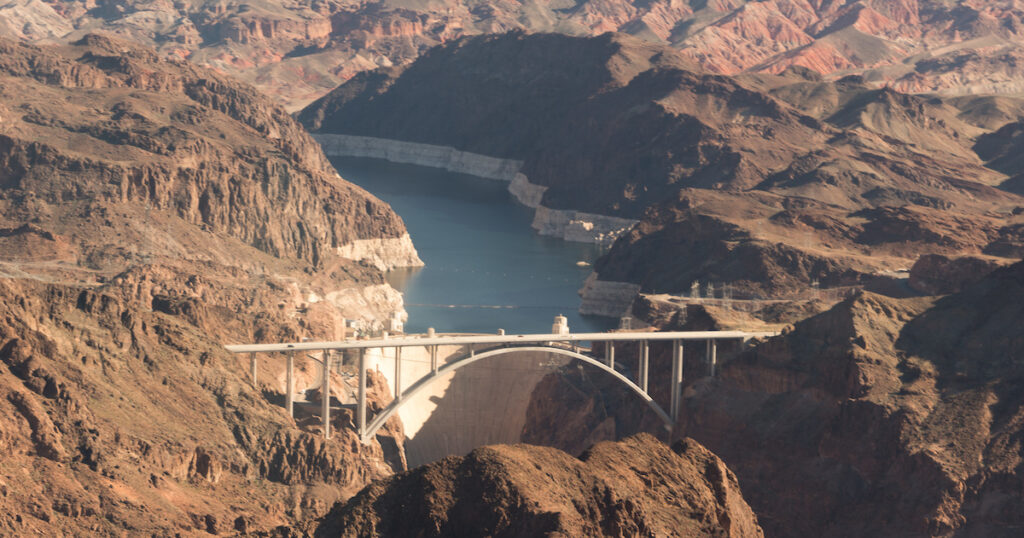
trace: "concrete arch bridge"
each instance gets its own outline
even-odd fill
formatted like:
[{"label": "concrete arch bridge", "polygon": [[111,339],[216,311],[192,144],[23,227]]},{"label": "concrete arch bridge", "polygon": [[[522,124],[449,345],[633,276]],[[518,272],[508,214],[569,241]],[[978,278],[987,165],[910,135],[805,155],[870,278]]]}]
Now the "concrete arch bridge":
[{"label": "concrete arch bridge", "polygon": [[[290,416],[294,416],[295,389],[294,374],[296,353],[322,352],[321,371],[318,381],[323,395],[330,395],[330,368],[335,352],[358,352],[358,390],[356,400],[356,422],[359,435],[364,443],[372,439],[378,430],[413,397],[450,373],[474,363],[496,357],[541,352],[552,354],[591,365],[606,373],[637,394],[664,422],[666,429],[672,429],[679,411],[683,378],[683,343],[690,341],[706,341],[705,361],[709,375],[714,376],[717,359],[717,345],[719,341],[746,341],[752,338],[775,336],[771,332],[718,331],[684,332],[611,332],[601,333],[464,335],[428,334],[346,341],[235,345],[225,346],[230,352],[250,354],[251,380],[256,383],[258,354],[272,354],[284,357],[287,361],[285,405]],[[375,352],[381,354],[389,349],[393,357],[394,376],[393,401],[373,417],[367,417],[367,357]],[[649,395],[649,347],[652,342],[671,342],[672,351],[671,396],[667,411]],[[402,382],[403,353],[411,349],[425,350],[429,358],[429,369],[415,376],[415,380],[403,386]],[[631,379],[622,371],[621,362],[616,362],[616,343],[637,343],[635,378]],[[324,436],[330,437],[330,398],[321,398]],[[438,356],[438,349],[455,345],[463,351],[442,362]],[[598,357],[592,353],[603,346],[604,354]],[[580,346],[590,342],[589,350]]]}]

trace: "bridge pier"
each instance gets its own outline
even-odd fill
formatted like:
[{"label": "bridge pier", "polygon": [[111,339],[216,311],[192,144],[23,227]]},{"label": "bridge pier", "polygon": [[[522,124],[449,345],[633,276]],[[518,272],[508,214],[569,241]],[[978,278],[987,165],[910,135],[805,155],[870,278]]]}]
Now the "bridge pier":
[{"label": "bridge pier", "polygon": [[717,345],[715,340],[707,340],[707,355],[706,357],[709,369],[709,375],[713,378],[716,374],[717,352]]},{"label": "bridge pier", "polygon": [[615,353],[614,342],[610,341],[605,341],[605,362],[609,368],[614,369]]},{"label": "bridge pier", "polygon": [[251,380],[254,387],[257,387],[257,366],[258,366],[256,353],[249,354],[250,358],[250,364]]},{"label": "bridge pier", "polygon": [[289,417],[294,419],[293,405],[294,399],[294,351],[290,351],[287,355],[286,391],[286,409]]},{"label": "bridge pier", "polygon": [[359,350],[358,364],[359,376],[358,390],[357,411],[357,427],[360,438],[365,444],[366,418],[366,386],[367,380],[365,359],[366,351],[365,347]]},{"label": "bridge pier", "polygon": [[648,342],[644,340],[645,341],[640,341],[639,352],[640,356],[639,379],[638,379],[640,388],[646,393],[648,392],[648,379],[649,353]]},{"label": "bridge pier", "polygon": [[402,399],[401,380],[401,347],[395,347],[395,361],[394,398],[399,401]]},{"label": "bridge pier", "polygon": [[323,350],[323,377],[321,390],[322,408],[322,414],[324,437],[329,440],[331,436],[330,415],[330,374],[331,354],[331,350]]},{"label": "bridge pier", "polygon": [[676,340],[672,342],[673,351],[672,360],[672,371],[670,383],[671,384],[670,391],[671,395],[670,408],[670,416],[674,422],[678,419],[681,400],[681,390],[683,383],[683,365],[684,367],[683,354],[684,348],[681,340]]}]

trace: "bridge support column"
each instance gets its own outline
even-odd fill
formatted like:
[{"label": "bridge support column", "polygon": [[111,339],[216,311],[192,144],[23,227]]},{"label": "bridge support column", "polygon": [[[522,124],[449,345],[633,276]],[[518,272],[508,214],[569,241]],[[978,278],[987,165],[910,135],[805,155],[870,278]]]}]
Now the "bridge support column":
[{"label": "bridge support column", "polygon": [[717,352],[717,345],[715,340],[709,339],[707,342],[707,357],[709,375],[713,378],[716,374]]},{"label": "bridge support column", "polygon": [[359,376],[357,403],[357,427],[360,438],[364,444],[366,441],[365,435],[366,429],[366,387],[367,379],[365,359],[366,351],[365,347],[359,350],[358,364]]},{"label": "bridge support column", "polygon": [[615,350],[613,341],[605,341],[605,363],[609,368],[614,369],[614,356]]},{"label": "bridge support column", "polygon": [[257,369],[258,361],[257,357],[255,353],[250,353],[250,364],[251,380],[254,387],[257,387]]},{"label": "bridge support column", "polygon": [[287,355],[286,390],[286,406],[287,412],[290,418],[294,418],[293,406],[294,398],[294,351],[290,351]]},{"label": "bridge support column", "polygon": [[402,400],[401,377],[401,347],[395,347],[395,363],[394,396],[395,400]]},{"label": "bridge support column", "polygon": [[640,358],[639,377],[640,387],[646,394],[648,391],[648,377],[649,355],[648,341],[641,341],[639,350]]},{"label": "bridge support column", "polygon": [[672,364],[671,390],[670,415],[673,421],[677,421],[679,414],[679,409],[681,402],[681,390],[683,378],[683,346],[681,340],[676,340],[672,342],[673,349]]},{"label": "bridge support column", "polygon": [[331,354],[331,350],[323,350],[323,377],[321,390],[323,430],[325,439],[331,438],[330,413],[330,376]]},{"label": "bridge support column", "polygon": [[432,345],[429,349],[430,349],[430,354],[431,368],[433,373],[436,374],[438,370],[438,365],[437,352],[438,350],[436,345]]}]

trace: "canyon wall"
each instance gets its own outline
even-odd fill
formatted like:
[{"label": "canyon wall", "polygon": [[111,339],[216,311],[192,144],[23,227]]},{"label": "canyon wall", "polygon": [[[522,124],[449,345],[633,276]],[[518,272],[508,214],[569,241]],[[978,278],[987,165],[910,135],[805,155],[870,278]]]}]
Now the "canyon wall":
[{"label": "canyon wall", "polygon": [[[219,534],[265,528],[318,516],[371,481],[403,470],[401,425],[391,421],[371,443],[361,444],[344,409],[335,416],[334,438],[325,440],[307,406],[297,405],[294,419],[283,410],[285,365],[281,356],[259,356],[255,383],[246,358],[226,352],[225,344],[340,339],[350,318],[374,322],[404,313],[401,296],[383,280],[382,268],[417,261],[401,219],[386,204],[337,176],[316,144],[285,111],[252,88],[184,61],[167,61],[149,49],[110,37],[90,35],[67,47],[37,47],[0,39],[0,454],[0,536]],[[371,405],[380,405],[383,379],[371,379]],[[302,363],[297,381],[308,384],[313,368]]]},{"label": "canyon wall", "polygon": [[[929,99],[873,87],[859,76],[829,81],[806,70],[789,70],[776,75],[723,76],[699,70],[679,51],[614,34],[590,38],[513,34],[465,38],[437,48],[407,66],[358,75],[296,116],[312,132],[360,135],[343,139],[357,154],[381,156],[501,178],[520,201],[536,209],[532,225],[539,233],[612,245],[594,265],[596,276],[584,290],[584,312],[617,312],[625,306],[631,286],[652,293],[688,294],[694,284],[713,287],[719,295],[752,300],[791,298],[813,288],[834,290],[891,285],[892,276],[926,254],[1014,257],[1024,246],[1024,197],[1013,193],[1018,166],[1007,154],[1017,132],[1011,127],[986,136],[1002,119],[984,101]],[[478,155],[506,156],[507,160],[483,158]]]},{"label": "canyon wall", "polygon": [[406,233],[398,237],[391,237],[364,239],[357,239],[336,247],[337,256],[357,261],[363,261],[383,272],[402,267],[418,267],[423,265],[408,233]]},{"label": "canyon wall", "polygon": [[[1018,263],[956,285],[962,290],[943,297],[892,298],[861,291],[818,314],[805,317],[780,335],[738,350],[719,346],[717,375],[709,377],[703,342],[685,348],[683,404],[674,435],[691,437],[715,452],[735,472],[753,509],[771,536],[1015,536],[1024,520],[1021,458],[1024,400],[1019,382],[1024,374],[1022,328],[1024,297],[1024,263]],[[565,375],[543,381],[530,406],[528,441],[578,452],[577,439],[616,437],[637,429],[653,432],[661,426],[621,400],[619,386],[596,376]],[[654,321],[661,330],[727,330],[736,313],[701,305]],[[668,402],[672,350],[652,345],[650,356],[652,397]],[[573,424],[571,436],[552,424]],[[616,356],[631,357],[631,350],[622,350]]]}]

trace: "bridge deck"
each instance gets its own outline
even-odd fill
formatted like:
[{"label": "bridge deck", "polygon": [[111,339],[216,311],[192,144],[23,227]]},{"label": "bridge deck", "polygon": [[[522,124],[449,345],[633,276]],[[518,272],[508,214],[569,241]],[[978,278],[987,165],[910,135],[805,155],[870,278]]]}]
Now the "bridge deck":
[{"label": "bridge deck", "polygon": [[225,349],[237,353],[251,353],[386,348],[416,346],[431,346],[479,344],[532,344],[550,342],[664,341],[683,340],[732,340],[776,336],[778,332],[712,331],[681,331],[677,332],[613,332],[591,333],[502,335],[462,335],[454,336],[438,335],[431,337],[425,335],[409,335],[400,337],[326,342],[311,342],[267,344],[226,345]]}]

